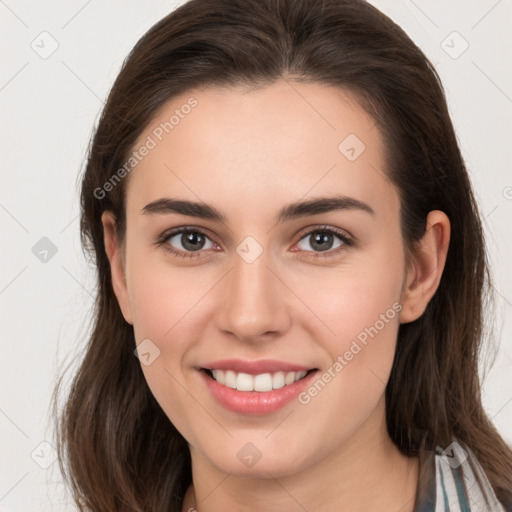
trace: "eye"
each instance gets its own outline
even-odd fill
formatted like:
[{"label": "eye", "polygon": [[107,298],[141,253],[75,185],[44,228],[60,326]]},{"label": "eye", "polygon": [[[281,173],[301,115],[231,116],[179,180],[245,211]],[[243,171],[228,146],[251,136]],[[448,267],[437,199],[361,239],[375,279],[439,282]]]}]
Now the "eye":
[{"label": "eye", "polygon": [[[317,253],[312,255],[314,257],[322,257],[324,258],[336,255],[347,247],[352,245],[353,243],[350,237],[344,232],[335,228],[329,227],[321,227],[311,231],[301,238],[298,244],[299,249],[303,251]],[[312,247],[312,251],[308,249],[308,245]]]},{"label": "eye", "polygon": [[[156,245],[161,246],[174,256],[185,258],[197,258],[202,256],[204,251],[209,249],[218,250],[219,246],[211,240],[209,236],[201,230],[197,228],[187,227],[182,227],[165,233],[158,239]],[[307,257],[319,257],[326,258],[337,255],[346,248],[353,245],[352,239],[346,232],[332,227],[325,226],[311,230],[301,237],[297,245],[299,249],[294,249],[293,252],[301,252],[312,253]],[[313,250],[307,249],[308,244]]]},{"label": "eye", "polygon": [[157,245],[161,245],[175,256],[188,258],[195,257],[200,257],[203,250],[211,249],[217,247],[215,243],[211,241],[209,237],[203,232],[197,229],[187,228],[181,228],[170,233],[166,233],[158,240]]}]

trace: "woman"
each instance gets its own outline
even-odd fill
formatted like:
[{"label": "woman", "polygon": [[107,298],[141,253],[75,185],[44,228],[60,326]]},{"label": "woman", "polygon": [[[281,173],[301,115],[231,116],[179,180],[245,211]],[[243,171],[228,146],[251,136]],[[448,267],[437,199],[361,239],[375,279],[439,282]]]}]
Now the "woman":
[{"label": "woman", "polygon": [[80,510],[106,511],[329,510],[437,511],[443,510],[512,510],[512,453],[487,416],[481,404],[477,357],[482,339],[483,303],[489,282],[480,218],[438,77],[429,61],[398,26],[365,1],[291,0],[191,0],[155,25],[136,45],[115,82],[92,141],[82,185],[82,240],[95,257],[98,270],[98,295],[94,330],[59,423],[59,458]]}]

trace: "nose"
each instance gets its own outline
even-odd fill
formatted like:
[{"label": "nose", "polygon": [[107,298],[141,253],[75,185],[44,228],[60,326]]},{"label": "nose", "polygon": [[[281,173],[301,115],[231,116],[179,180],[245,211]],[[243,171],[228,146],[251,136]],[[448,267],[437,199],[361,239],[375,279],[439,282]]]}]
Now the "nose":
[{"label": "nose", "polygon": [[264,251],[255,261],[249,263],[236,253],[234,258],[233,267],[224,280],[224,285],[220,294],[216,318],[217,326],[222,332],[246,343],[260,343],[264,341],[274,340],[284,334],[291,325],[290,298],[292,294],[274,267]]}]

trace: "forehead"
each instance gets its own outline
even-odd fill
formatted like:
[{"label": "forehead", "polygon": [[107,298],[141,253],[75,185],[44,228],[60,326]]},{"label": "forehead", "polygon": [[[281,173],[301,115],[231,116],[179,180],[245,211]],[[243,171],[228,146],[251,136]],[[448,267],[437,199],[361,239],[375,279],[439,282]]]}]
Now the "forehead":
[{"label": "forehead", "polygon": [[355,196],[364,201],[380,201],[384,195],[395,195],[384,171],[384,149],[382,137],[373,119],[357,102],[354,96],[341,89],[317,83],[303,83],[280,80],[272,85],[256,88],[211,88],[191,90],[172,99],[163,106],[133,147],[135,151],[145,146],[150,148],[131,171],[127,195],[127,207],[139,210],[150,201],[169,195],[216,203],[219,207],[237,204],[262,210],[272,205],[311,195],[324,195],[331,192]]}]

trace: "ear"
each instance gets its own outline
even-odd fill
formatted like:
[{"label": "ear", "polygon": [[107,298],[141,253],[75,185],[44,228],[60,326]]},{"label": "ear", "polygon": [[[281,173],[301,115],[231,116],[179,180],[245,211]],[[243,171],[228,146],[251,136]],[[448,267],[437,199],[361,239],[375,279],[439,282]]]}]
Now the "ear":
[{"label": "ear", "polygon": [[437,290],[444,268],[448,251],[450,236],[450,221],[444,212],[436,210],[428,213],[425,234],[417,245],[408,269],[402,296],[402,308],[400,316],[401,323],[411,322],[419,318],[424,312],[429,302]]},{"label": "ear", "polygon": [[111,211],[104,211],[101,218],[103,226],[104,236],[104,244],[107,256],[110,262],[112,282],[112,286],[121,310],[126,322],[133,325],[132,313],[128,293],[124,266],[124,260],[122,252],[123,248],[118,243],[115,229],[116,223],[115,217]]}]

